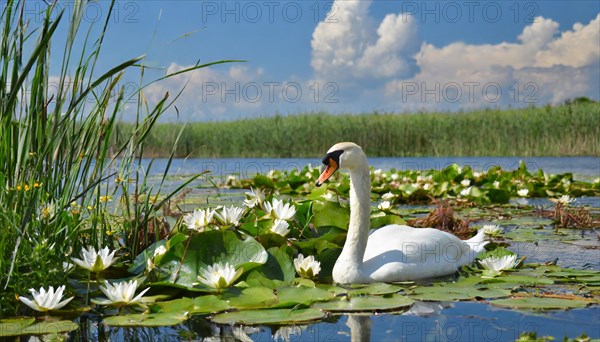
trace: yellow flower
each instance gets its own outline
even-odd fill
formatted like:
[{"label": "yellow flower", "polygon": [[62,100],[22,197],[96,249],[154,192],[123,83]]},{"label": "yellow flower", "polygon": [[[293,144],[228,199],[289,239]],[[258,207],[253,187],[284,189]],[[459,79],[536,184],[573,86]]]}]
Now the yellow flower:
[{"label": "yellow flower", "polygon": [[110,196],[100,196],[99,200],[101,203],[104,202],[108,202],[113,198]]},{"label": "yellow flower", "polygon": [[24,185],[24,190],[27,191],[31,190],[30,189],[29,185],[27,184]]}]

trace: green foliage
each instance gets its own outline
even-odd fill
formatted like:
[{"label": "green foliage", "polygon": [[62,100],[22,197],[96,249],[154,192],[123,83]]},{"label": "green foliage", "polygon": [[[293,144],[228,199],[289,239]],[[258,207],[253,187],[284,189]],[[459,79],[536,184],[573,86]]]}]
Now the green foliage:
[{"label": "green foliage", "polygon": [[[176,156],[183,157],[318,157],[328,148],[339,141],[353,141],[363,147],[370,156],[545,156],[600,155],[600,102],[573,101],[564,105],[549,107],[499,110],[489,109],[463,113],[366,114],[356,115],[332,115],[324,113],[303,114],[224,122],[208,122],[187,124],[182,134]],[[158,156],[168,155],[172,149],[172,144],[182,126],[178,124],[160,124],[151,135],[147,151]],[[125,131],[131,129],[129,124],[121,122],[120,127]]]}]

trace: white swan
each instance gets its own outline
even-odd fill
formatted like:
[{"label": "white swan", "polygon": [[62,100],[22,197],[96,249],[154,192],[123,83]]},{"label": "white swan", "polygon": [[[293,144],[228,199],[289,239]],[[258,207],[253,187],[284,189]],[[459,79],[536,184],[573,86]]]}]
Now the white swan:
[{"label": "white swan", "polygon": [[415,228],[403,225],[388,225],[370,232],[370,171],[366,156],[361,147],[351,142],[342,142],[331,147],[323,160],[325,168],[316,183],[318,187],[339,169],[349,170],[350,179],[350,221],[346,241],[342,251],[334,266],[332,274],[334,282],[343,284],[356,283],[391,282],[424,279],[452,274],[462,265],[473,261],[485,245],[483,229],[471,239],[464,241],[451,234],[432,228]]}]

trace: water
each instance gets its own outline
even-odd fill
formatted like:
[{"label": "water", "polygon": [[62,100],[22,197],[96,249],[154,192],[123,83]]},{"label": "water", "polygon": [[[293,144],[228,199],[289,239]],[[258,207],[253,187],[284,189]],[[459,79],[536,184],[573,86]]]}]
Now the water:
[{"label": "water", "polygon": [[[325,321],[306,326],[286,327],[227,327],[212,325],[204,319],[192,319],[183,326],[137,331],[146,337],[156,340],[186,339],[183,335],[196,339],[269,341],[275,339],[297,341],[420,341],[514,341],[523,331],[537,332],[538,336],[554,336],[557,340],[566,336],[573,338],[584,332],[592,338],[600,338],[600,307],[596,305],[588,308],[564,311],[536,312],[526,312],[495,308],[483,302],[424,303],[416,303],[409,311],[404,313],[357,316],[342,315],[333,317]],[[515,170],[523,159],[531,173],[541,169],[550,174],[573,172],[575,179],[589,181],[600,177],[600,158],[594,157],[471,157],[425,158],[369,158],[370,165],[377,169],[416,170],[441,169],[452,164],[467,165],[478,171],[484,171],[497,165],[507,170]],[[248,178],[258,173],[265,174],[272,170],[299,170],[309,164],[316,166],[320,164],[320,159],[262,159],[223,158],[219,159],[174,159],[171,166],[169,176],[188,175],[208,170],[214,182],[224,181],[229,176]],[[562,266],[600,270],[600,251],[598,241],[593,239],[595,231],[585,231],[586,246],[556,242],[542,246],[536,246],[536,255],[528,262],[547,261],[560,255]],[[107,332],[115,340],[131,337],[132,330],[109,328]],[[161,175],[168,160],[156,159],[152,167],[151,175]],[[600,198],[579,198],[575,205],[591,205],[596,208],[600,206]],[[512,247],[518,249],[530,248],[522,243],[515,243]],[[540,205],[551,204],[546,199],[540,199]]]},{"label": "water", "polygon": [[[524,161],[530,172],[536,172],[541,169],[550,174],[573,173],[576,179],[583,180],[590,180],[600,177],[600,158],[596,157],[412,157],[408,158],[394,157],[381,157],[377,158],[369,158],[370,165],[377,169],[389,170],[393,168],[400,171],[409,170],[426,170],[433,169],[440,170],[452,164],[456,163],[462,166],[468,165],[476,171],[485,171],[495,166],[499,166],[506,170],[513,170],[518,168],[520,162]],[[272,170],[299,170],[307,165],[318,166],[322,165],[319,158],[193,158],[189,159],[173,159],[170,175],[188,175],[208,170],[215,176],[221,176],[232,175],[246,178],[258,173],[265,174]],[[168,161],[167,159],[155,159],[150,173],[157,175],[162,173]],[[147,165],[148,160],[143,164]]]}]

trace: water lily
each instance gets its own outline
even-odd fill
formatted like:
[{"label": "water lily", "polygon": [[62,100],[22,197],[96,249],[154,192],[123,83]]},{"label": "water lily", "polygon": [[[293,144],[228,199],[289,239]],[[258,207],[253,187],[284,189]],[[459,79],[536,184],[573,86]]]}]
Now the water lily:
[{"label": "water lily", "polygon": [[463,196],[469,196],[469,195],[471,191],[472,187],[467,187],[469,188],[466,188],[460,191],[460,195]]},{"label": "water lily", "polygon": [[392,200],[395,196],[392,192],[390,192],[383,194],[381,197],[383,200],[388,201]]},{"label": "water lily", "polygon": [[40,287],[39,292],[32,288],[29,290],[33,297],[33,300],[22,296],[18,296],[18,299],[26,305],[33,309],[37,311],[44,312],[60,309],[70,302],[74,297],[71,297],[62,301],[61,301],[65,288],[64,284],[55,290],[51,285],[47,291],[42,287]]},{"label": "water lily", "polygon": [[499,257],[489,257],[479,261],[480,265],[488,272],[484,272],[484,277],[494,276],[501,273],[501,271],[514,268],[517,263],[517,255],[512,254]]},{"label": "water lily", "polygon": [[495,236],[499,235],[502,231],[502,229],[497,225],[490,224],[488,225],[484,225],[482,228],[485,234],[489,236]]},{"label": "water lily", "polygon": [[276,219],[273,226],[272,226],[270,230],[274,233],[285,237],[290,231],[288,222],[284,220]]},{"label": "water lily", "polygon": [[215,212],[215,215],[220,222],[226,225],[233,225],[238,226],[239,222],[243,215],[244,209],[239,207],[234,207],[233,204],[230,208],[224,207],[219,211]]},{"label": "water lily", "polygon": [[123,307],[129,305],[139,302],[142,297],[150,288],[147,288],[134,297],[136,291],[138,286],[137,280],[125,281],[113,284],[105,280],[103,285],[99,287],[108,299],[99,299],[93,300],[94,303],[102,305],[107,305],[119,307]]},{"label": "water lily", "polygon": [[378,209],[383,210],[389,210],[391,207],[391,203],[388,201],[383,201],[378,205]]},{"label": "water lily", "polygon": [[568,195],[562,195],[560,198],[556,199],[550,199],[562,205],[564,205],[566,206],[575,201],[575,198],[573,198]]},{"label": "water lily", "polygon": [[213,219],[214,214],[214,210],[208,209],[195,209],[193,213],[185,215],[183,219],[186,226],[191,229],[201,232],[206,228]]},{"label": "water lily", "polygon": [[316,276],[320,271],[320,262],[316,261],[313,255],[311,255],[305,258],[303,254],[299,254],[298,257],[293,260],[294,266],[297,272],[301,277],[308,278],[312,278]]},{"label": "water lily", "polygon": [[161,255],[165,254],[167,252],[167,248],[163,245],[157,247],[154,252],[153,257],[154,258]]},{"label": "water lily", "polygon": [[219,291],[224,288],[231,286],[243,272],[243,269],[241,268],[237,270],[233,266],[228,263],[223,264],[221,263],[216,263],[204,269],[200,269],[200,274],[198,277],[199,282],[207,286],[215,289]]},{"label": "water lily", "polygon": [[467,187],[471,184],[471,181],[468,179],[464,179],[460,182],[462,186]]},{"label": "water lily", "polygon": [[245,193],[246,198],[244,201],[244,205],[249,208],[253,208],[261,203],[263,198],[262,197],[260,190],[255,191],[254,189],[251,189],[251,191]]},{"label": "water lily", "polygon": [[82,259],[75,258],[71,258],[73,262],[79,266],[88,270],[91,272],[98,273],[111,266],[116,260],[114,257],[116,250],[111,252],[108,247],[104,247],[103,249],[96,251],[94,247],[88,245],[88,249],[82,249]]},{"label": "water lily", "polygon": [[526,197],[528,195],[529,191],[528,189],[524,188],[525,189],[521,189],[517,190],[517,194],[522,197]]},{"label": "water lily", "polygon": [[289,220],[293,218],[296,212],[296,209],[293,204],[285,203],[277,199],[273,199],[271,203],[269,202],[265,202],[264,205],[265,212],[275,219],[285,220]]}]

